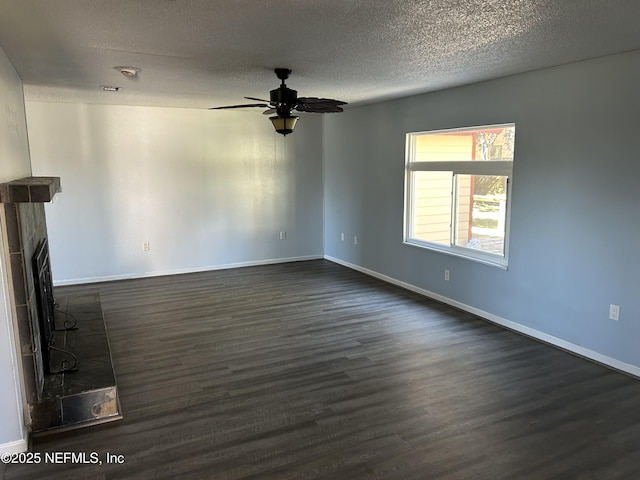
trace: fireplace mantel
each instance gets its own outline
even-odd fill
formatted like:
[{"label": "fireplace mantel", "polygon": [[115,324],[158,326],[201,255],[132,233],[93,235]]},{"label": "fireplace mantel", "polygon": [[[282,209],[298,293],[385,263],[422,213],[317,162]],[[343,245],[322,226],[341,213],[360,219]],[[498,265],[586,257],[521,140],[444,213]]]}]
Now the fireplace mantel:
[{"label": "fireplace mantel", "polygon": [[60,177],[32,176],[0,184],[0,203],[41,203],[50,202],[56,193],[61,191]]}]

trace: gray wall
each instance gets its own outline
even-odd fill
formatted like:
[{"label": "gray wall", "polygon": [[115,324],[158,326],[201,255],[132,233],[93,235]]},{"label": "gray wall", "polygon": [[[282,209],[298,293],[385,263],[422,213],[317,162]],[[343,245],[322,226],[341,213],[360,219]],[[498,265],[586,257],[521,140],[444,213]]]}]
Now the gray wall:
[{"label": "gray wall", "polygon": [[[14,310],[11,303],[7,279],[7,260],[4,254],[3,220],[0,216],[0,291],[0,452],[26,449],[26,433],[23,426],[22,403],[19,374],[14,337]],[[22,83],[3,51],[0,47],[0,183],[22,178],[30,175],[30,167]]]},{"label": "gray wall", "polygon": [[[200,270],[225,266],[322,255],[322,122],[318,116],[303,115],[293,135],[285,137],[275,133],[268,119],[257,112],[213,112],[205,110],[27,102],[27,115],[34,175],[61,176],[62,191],[47,208],[47,213],[54,280],[58,284]],[[149,241],[150,251],[141,250],[144,241]],[[280,231],[287,231],[286,240],[280,240]]]},{"label": "gray wall", "polygon": [[[260,114],[192,110],[35,103],[26,106],[35,174],[61,176],[64,191],[47,211],[52,246],[54,275],[59,283],[182,271],[321,254],[323,185],[324,174],[324,253],[330,257],[430,292],[439,297],[640,369],[640,307],[637,300],[640,275],[637,244],[640,237],[638,182],[639,174],[640,53],[636,51],[405,99],[349,109],[345,114],[325,116],[322,129],[317,117],[304,116],[295,134],[285,139],[274,135],[268,122]],[[504,270],[402,244],[405,132],[505,122],[517,123],[509,269]],[[621,306],[620,322],[607,319],[610,302]],[[287,241],[277,240],[280,229],[289,232]],[[141,243],[148,239],[151,251],[142,253]],[[451,282],[444,282],[443,269],[451,270]],[[359,245],[353,245],[352,236],[359,235]]]},{"label": "gray wall", "polygon": [[[448,90],[353,109],[324,119],[325,255],[432,293],[439,297],[541,333],[635,367],[640,367],[640,193],[640,52],[636,51]],[[514,167],[509,267],[506,271],[459,258],[403,245],[403,192],[405,132],[488,124],[516,122],[516,146]],[[607,319],[610,302],[622,306],[619,322]],[[451,282],[444,282],[443,269],[451,270]],[[359,235],[359,245],[353,245],[352,236]],[[346,241],[340,241],[340,232],[346,233]]]}]

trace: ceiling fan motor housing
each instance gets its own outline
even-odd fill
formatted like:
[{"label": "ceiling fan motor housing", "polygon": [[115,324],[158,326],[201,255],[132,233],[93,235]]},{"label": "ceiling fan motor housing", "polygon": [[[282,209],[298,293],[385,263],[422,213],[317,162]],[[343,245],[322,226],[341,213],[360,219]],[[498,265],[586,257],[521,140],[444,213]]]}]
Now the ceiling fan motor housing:
[{"label": "ceiling fan motor housing", "polygon": [[297,101],[297,91],[290,89],[285,86],[281,86],[278,88],[270,91],[270,100],[272,104],[281,105],[286,105],[292,107],[296,105]]}]

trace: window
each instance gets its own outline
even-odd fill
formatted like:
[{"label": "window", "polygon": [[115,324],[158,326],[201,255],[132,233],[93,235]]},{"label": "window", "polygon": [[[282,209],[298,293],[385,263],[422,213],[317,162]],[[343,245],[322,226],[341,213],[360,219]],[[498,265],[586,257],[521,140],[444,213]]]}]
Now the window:
[{"label": "window", "polygon": [[478,127],[415,133],[407,134],[406,156],[405,217],[405,243],[412,245],[433,249],[503,267],[507,266],[508,222],[511,178],[514,154],[515,124],[503,124]]}]

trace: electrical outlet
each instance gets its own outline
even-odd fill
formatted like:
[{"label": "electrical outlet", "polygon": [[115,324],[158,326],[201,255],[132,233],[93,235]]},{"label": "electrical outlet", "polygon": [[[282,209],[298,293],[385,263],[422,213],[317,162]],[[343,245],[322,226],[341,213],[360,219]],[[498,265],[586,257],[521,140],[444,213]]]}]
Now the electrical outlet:
[{"label": "electrical outlet", "polygon": [[444,280],[448,282],[449,280],[450,282],[450,271],[447,269],[445,269],[444,272]]},{"label": "electrical outlet", "polygon": [[345,235],[343,231],[340,236],[341,241],[344,241],[345,239]]},{"label": "electrical outlet", "polygon": [[610,304],[609,311],[609,319],[617,321],[619,320],[620,312],[620,306],[612,304]]},{"label": "electrical outlet", "polygon": [[285,240],[286,238],[286,231],[281,231],[280,234],[280,240]]},{"label": "electrical outlet", "polygon": [[353,240],[354,245],[358,245],[358,238],[359,237],[355,236],[354,235]]},{"label": "electrical outlet", "polygon": [[150,249],[150,243],[147,241],[146,241],[142,243],[142,250],[145,251],[149,251]]}]

